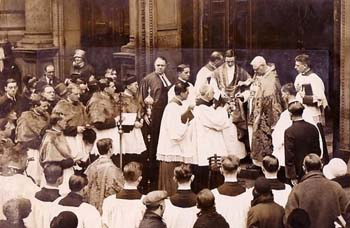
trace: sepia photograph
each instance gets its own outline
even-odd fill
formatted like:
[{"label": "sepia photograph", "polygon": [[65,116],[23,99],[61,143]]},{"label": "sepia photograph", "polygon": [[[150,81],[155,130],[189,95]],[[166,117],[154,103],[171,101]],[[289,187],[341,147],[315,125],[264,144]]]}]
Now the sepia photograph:
[{"label": "sepia photograph", "polygon": [[0,0],[0,228],[327,228],[350,227],[350,1],[344,0]]}]

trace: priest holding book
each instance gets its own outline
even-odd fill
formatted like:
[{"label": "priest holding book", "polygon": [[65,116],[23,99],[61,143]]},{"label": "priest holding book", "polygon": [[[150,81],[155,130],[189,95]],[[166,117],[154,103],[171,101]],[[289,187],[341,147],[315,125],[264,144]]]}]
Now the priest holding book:
[{"label": "priest holding book", "polygon": [[157,150],[157,158],[160,162],[159,175],[159,182],[158,189],[167,191],[168,195],[171,195],[175,193],[177,188],[175,181],[173,180],[174,172],[174,168],[180,165],[180,163],[192,163],[193,153],[192,153],[190,133],[190,122],[193,118],[191,107],[183,105],[183,101],[187,99],[189,93],[188,88],[189,87],[188,83],[179,82],[174,85],[175,96],[167,105],[164,111],[161,123],[159,139]]}]

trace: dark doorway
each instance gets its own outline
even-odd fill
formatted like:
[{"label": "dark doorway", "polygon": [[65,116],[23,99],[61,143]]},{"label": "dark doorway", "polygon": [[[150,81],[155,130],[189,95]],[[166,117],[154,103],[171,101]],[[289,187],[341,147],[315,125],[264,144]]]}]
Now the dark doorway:
[{"label": "dark doorway", "polygon": [[81,26],[82,30],[81,35],[81,47],[87,51],[88,59],[92,65],[96,68],[96,73],[100,75],[104,74],[106,68],[113,66],[112,63],[112,53],[120,51],[121,46],[125,45],[128,41],[129,35],[129,5],[127,0],[81,0]]}]

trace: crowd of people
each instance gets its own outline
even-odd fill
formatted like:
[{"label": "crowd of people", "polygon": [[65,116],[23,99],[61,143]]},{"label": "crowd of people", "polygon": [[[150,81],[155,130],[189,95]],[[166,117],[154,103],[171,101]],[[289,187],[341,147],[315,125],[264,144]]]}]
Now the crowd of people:
[{"label": "crowd of people", "polygon": [[[298,73],[294,82],[281,86],[275,65],[266,61],[262,56],[255,56],[250,63],[253,70],[253,75],[237,64],[234,50],[228,50],[223,54],[217,51],[212,52],[207,64],[198,71],[194,85],[190,82],[191,66],[182,63],[177,66],[177,81],[171,81],[166,70],[168,63],[165,57],[159,56],[154,60],[154,71],[138,81],[136,75],[129,74],[122,77],[112,68],[106,70],[105,75],[97,75],[85,57],[85,51],[78,49],[74,55],[69,77],[64,79],[56,76],[54,64],[45,65],[43,77],[27,74],[21,80],[7,75],[0,100],[0,178],[2,187],[0,191],[0,227],[59,228],[138,227],[142,228],[161,227],[301,227],[344,227],[349,218],[349,196],[345,190],[350,184],[347,166],[342,159],[333,159],[327,164],[329,159],[323,130],[324,110],[328,106],[323,81],[310,69],[310,57],[304,53],[295,57],[295,68]],[[241,162],[251,158],[251,163],[247,168],[261,172],[252,189],[238,178]]]}]

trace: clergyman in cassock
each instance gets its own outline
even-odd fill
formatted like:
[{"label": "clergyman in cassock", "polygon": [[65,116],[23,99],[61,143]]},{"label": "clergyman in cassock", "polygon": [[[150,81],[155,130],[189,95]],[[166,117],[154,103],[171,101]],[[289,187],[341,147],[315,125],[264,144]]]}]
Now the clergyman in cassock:
[{"label": "clergyman in cassock", "polygon": [[56,215],[63,211],[70,211],[76,214],[78,218],[78,228],[102,228],[102,222],[101,217],[97,209],[93,206],[83,201],[84,192],[88,182],[87,178],[83,176],[72,175],[69,180],[69,187],[71,191],[66,195],[57,199],[54,203],[55,203],[54,208],[55,212],[52,214]]},{"label": "clergyman in cassock", "polygon": [[228,113],[225,107],[220,106],[215,109],[213,106],[214,90],[210,85],[203,85],[200,90],[201,94],[193,111],[194,117],[192,125],[193,126],[192,139],[192,143],[194,147],[194,159],[193,164],[195,164],[194,169],[195,178],[194,183],[195,192],[196,192],[208,186],[209,167],[208,158],[216,154],[219,156],[227,156],[227,149],[223,134],[223,130],[229,127],[232,123],[228,116]]},{"label": "clergyman in cassock", "polygon": [[177,182],[177,189],[176,193],[172,195],[167,199],[165,199],[165,211],[163,217],[166,224],[168,228],[175,228],[179,227],[186,228],[192,228],[195,222],[199,211],[196,205],[197,201],[196,199],[196,195],[191,189],[191,184],[194,178],[194,176],[191,169],[190,164],[182,164],[174,168],[174,175],[173,179]]},{"label": "clergyman in cassock", "polygon": [[142,168],[140,163],[136,162],[130,162],[123,167],[123,174],[125,181],[123,188],[119,193],[110,196],[105,199],[103,203],[102,218],[104,224],[108,227],[123,227],[138,228],[143,216],[146,207],[142,203],[142,194],[138,191],[138,187],[142,179]]},{"label": "clergyman in cassock", "polygon": [[[161,122],[164,110],[168,102],[168,90],[172,84],[166,75],[165,72],[167,65],[167,60],[163,57],[160,56],[155,59],[154,66],[155,71],[149,74],[143,78],[140,84],[140,98],[144,108],[145,112],[144,118],[146,123],[143,128],[143,130],[146,135],[149,133],[150,137],[150,143],[148,147],[150,166],[150,170],[149,177],[152,187],[151,185],[152,190],[157,188],[156,184],[158,179],[158,164],[156,160],[156,155],[159,136]],[[151,118],[150,120],[146,113],[147,105],[145,101],[149,94],[152,97],[154,102],[152,106],[152,111]]]},{"label": "clergyman in cassock", "polygon": [[53,164],[49,164],[44,167],[44,174],[46,183],[41,189],[41,190],[35,193],[35,197],[32,201],[32,213],[34,218],[35,226],[37,228],[46,228],[50,226],[51,213],[53,213],[52,207],[54,206],[53,202],[61,196],[59,192],[59,186],[63,181],[63,169],[58,165]]},{"label": "clergyman in cassock", "polygon": [[17,119],[16,136],[16,142],[21,144],[27,148],[27,154],[31,161],[28,165],[27,170],[28,175],[30,175],[39,186],[42,175],[42,169],[39,162],[39,150],[43,135],[44,130],[48,127],[50,117],[47,111],[49,106],[49,103],[41,97],[37,97],[38,99],[32,101],[32,108],[28,111],[23,112],[21,116]]},{"label": "clergyman in cassock", "polygon": [[176,193],[176,184],[173,179],[174,168],[182,162],[191,163],[193,158],[193,151],[191,145],[191,138],[189,124],[190,126],[190,119],[185,117],[186,113],[192,113],[192,111],[187,107],[183,105],[183,101],[187,99],[189,92],[187,83],[180,82],[175,84],[175,96],[166,107],[163,114],[160,131],[157,153],[157,158],[160,162],[159,175],[159,184],[158,189],[165,190],[170,194]]},{"label": "clergyman in cassock", "polygon": [[89,165],[85,172],[87,176],[88,180],[87,191],[87,200],[91,205],[95,206],[100,213],[102,213],[102,208],[103,200],[109,196],[117,193],[121,191],[124,181],[121,170],[115,165],[110,157],[111,157],[113,151],[112,148],[112,140],[109,138],[106,138],[97,140],[97,147],[100,155],[93,163]]},{"label": "clergyman in cassock", "polygon": [[[233,155],[229,155],[222,158],[220,170],[221,174],[225,177],[224,183],[217,188],[213,189],[212,191],[215,197],[216,204],[215,205],[218,213],[222,215],[230,225],[230,227],[245,227],[246,225],[247,214],[250,206],[250,202],[252,198],[252,194],[251,190],[245,188],[244,184],[237,179],[237,175],[239,171],[239,165],[240,159]],[[232,209],[232,205],[235,205],[233,211]]]}]

